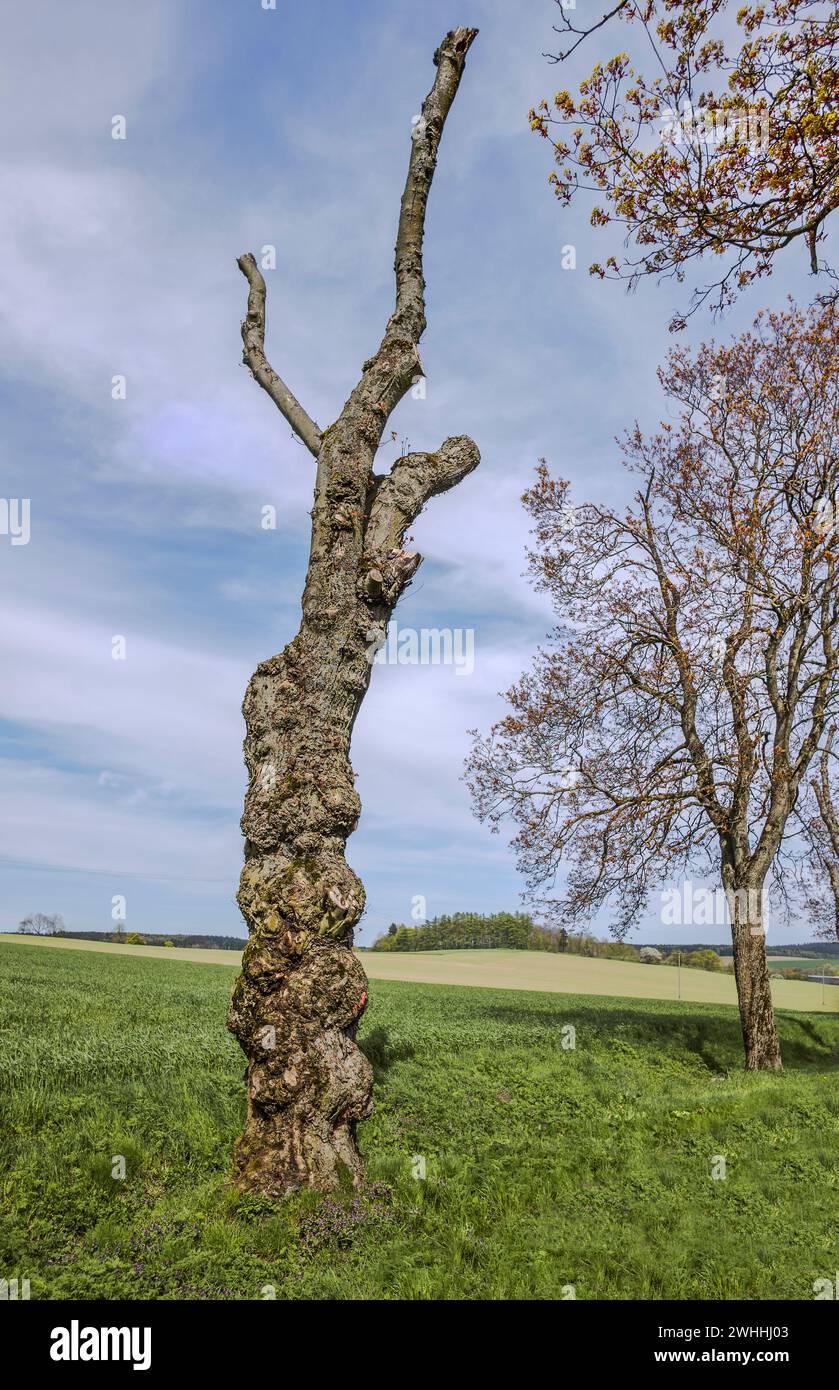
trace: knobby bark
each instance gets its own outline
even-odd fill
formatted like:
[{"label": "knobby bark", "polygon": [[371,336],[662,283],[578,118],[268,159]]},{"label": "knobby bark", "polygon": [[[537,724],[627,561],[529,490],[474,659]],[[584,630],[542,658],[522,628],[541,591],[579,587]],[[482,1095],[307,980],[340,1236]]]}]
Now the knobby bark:
[{"label": "knobby bark", "polygon": [[366,904],[363,885],[345,861],[345,843],[359,821],[360,804],[349,754],[353,726],[370,679],[373,656],[396,604],[421,563],[421,556],[404,548],[406,532],[429,499],[459,483],[480,462],[477,447],[467,436],[449,437],[435,453],[411,453],[398,460],[384,477],[374,474],[374,458],[390,414],[422,371],[417,345],[426,326],[422,253],[426,207],[440,139],[476,30],[461,28],[448,33],[434,56],[437,73],[414,130],[396,243],[396,303],[380,344],[334,424],[321,432],[265,357],[265,283],[252,254],[237,262],[249,285],[247,316],[242,326],[244,362],[317,461],[310,553],[299,632],[285,649],[256,668],[244,698],[245,756],[249,777],[242,826],[246,841],[238,901],[250,931],[241,970],[232,993],[228,1024],[247,1056],[247,1124],[234,1149],[238,1184],[274,1197],[299,1187],[334,1188],[347,1173],[358,1186],[363,1175],[355,1127],[372,1109],[372,1070],[356,1043],[356,1031],[367,1002],[367,977],[352,949],[353,932]]}]

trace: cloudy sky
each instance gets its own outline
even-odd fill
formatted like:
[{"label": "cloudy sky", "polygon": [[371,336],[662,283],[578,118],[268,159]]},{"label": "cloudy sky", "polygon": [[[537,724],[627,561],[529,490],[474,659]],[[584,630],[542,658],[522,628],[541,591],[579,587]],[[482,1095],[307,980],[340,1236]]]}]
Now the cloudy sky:
[{"label": "cloudy sky", "polygon": [[[335,418],[392,310],[392,248],[412,122],[433,77],[432,52],[454,24],[480,27],[442,145],[427,223],[428,331],[422,345],[427,397],[403,403],[390,425],[415,450],[467,432],[481,447],[482,466],[453,493],[434,502],[413,530],[426,563],[397,612],[398,626],[474,629],[475,671],[460,676],[453,666],[377,666],[352,745],[364,810],[348,856],[369,890],[362,944],[424,896],[428,913],[517,908],[522,886],[504,842],[473,822],[461,775],[470,726],[486,729],[502,709],[498,694],[523,670],[551,619],[522,576],[528,527],[518,501],[541,455],[575,483],[578,497],[626,490],[613,438],[636,419],[652,427],[664,408],[654,369],[668,348],[667,321],[684,290],[647,284],[635,295],[588,278],[585,267],[616,248],[588,226],[586,207],[562,211],[548,188],[549,146],[528,131],[527,108],[569,81],[542,56],[556,46],[553,0],[278,0],[274,11],[257,0],[29,0],[5,16],[0,104],[5,140],[0,240],[4,493],[32,501],[29,544],[0,537],[5,648],[0,687],[3,786],[0,930],[32,911],[60,911],[71,929],[110,930],[112,897],[125,896],[129,930],[243,932],[234,897],[241,858],[241,698],[251,670],[295,633],[306,558],[314,462],[240,363],[245,287],[235,257],[273,245],[278,263],[268,278],[269,356],[322,427]],[[807,281],[794,255],[724,323],[692,322],[687,339],[726,336]],[[578,269],[561,269],[562,247],[575,246]],[[264,507],[276,507],[276,530],[262,528]],[[124,117],[126,139],[112,139],[114,117]],[[125,377],[125,400],[111,397],[116,376]],[[114,637],[124,638],[125,660],[112,659]],[[637,939],[662,939],[654,919]],[[380,468],[399,450],[383,446]]]}]

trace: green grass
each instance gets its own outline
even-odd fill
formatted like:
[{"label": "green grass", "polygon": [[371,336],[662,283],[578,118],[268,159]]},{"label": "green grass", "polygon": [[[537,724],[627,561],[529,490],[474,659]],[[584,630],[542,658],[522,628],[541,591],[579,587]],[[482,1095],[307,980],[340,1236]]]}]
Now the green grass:
[{"label": "green grass", "polygon": [[[570,1284],[580,1299],[811,1298],[813,1281],[839,1269],[839,1019],[829,1014],[779,1013],[787,1071],[781,1076],[742,1073],[737,1012],[730,1007],[374,981],[361,1039],[377,1073],[376,1113],[360,1132],[370,1185],[362,1199],[304,1194],[277,1205],[238,1195],[229,1187],[228,1152],[243,1117],[243,1058],[223,1027],[231,968],[9,944],[0,956],[0,1132],[3,1144],[0,1277],[30,1278],[32,1298],[258,1298],[272,1285],[278,1298],[559,1298]],[[727,1179],[712,1181],[713,1156],[726,1155]],[[126,1180],[111,1177],[113,1154],[127,1159]],[[410,1175],[413,1155],[426,1159],[425,1181]],[[576,1028],[576,1049],[561,1046],[566,1024]]]}]

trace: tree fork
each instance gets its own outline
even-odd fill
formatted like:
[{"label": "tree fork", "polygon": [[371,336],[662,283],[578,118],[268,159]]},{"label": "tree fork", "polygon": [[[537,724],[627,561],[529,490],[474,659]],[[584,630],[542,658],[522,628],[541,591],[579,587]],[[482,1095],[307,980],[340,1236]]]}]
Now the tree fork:
[{"label": "tree fork", "polygon": [[412,453],[398,460],[386,476],[375,476],[372,465],[389,417],[420,371],[418,343],[426,325],[422,253],[426,206],[444,123],[459,85],[475,29],[460,28],[448,33],[435,54],[436,77],[414,132],[395,245],[396,303],[382,340],[334,424],[322,433],[265,356],[265,282],[251,253],[237,262],[249,285],[247,316],[242,324],[243,361],[317,461],[310,553],[299,632],[282,653],[259,665],[244,696],[245,756],[249,779],[242,822],[246,855],[237,899],[250,933],[231,1001],[227,1024],[247,1056],[248,1120],[233,1152],[239,1185],[274,1198],[305,1185],[324,1190],[337,1187],[346,1173],[359,1186],[363,1175],[355,1128],[372,1110],[372,1069],[354,1039],[367,1002],[367,977],[352,949],[353,931],[364,910],[364,887],[345,861],[344,850],[361,812],[349,753],[353,725],[369,683],[374,653],[396,604],[422,560],[402,547],[407,529],[430,498],[451,488],[479,464],[478,447],[464,435],[448,439],[436,453]]}]

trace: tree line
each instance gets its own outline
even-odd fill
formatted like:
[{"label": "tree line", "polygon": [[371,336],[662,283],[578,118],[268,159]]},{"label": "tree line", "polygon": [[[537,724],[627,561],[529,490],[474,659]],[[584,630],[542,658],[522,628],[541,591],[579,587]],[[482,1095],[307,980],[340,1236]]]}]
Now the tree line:
[{"label": "tree line", "polygon": [[414,927],[392,922],[387,932],[376,939],[370,949],[376,951],[424,951],[446,949],[530,949],[535,927],[531,916],[524,913],[501,912],[488,915],[464,912],[438,916]]},{"label": "tree line", "polygon": [[623,941],[604,941],[584,931],[570,932],[565,928],[535,923],[530,914],[505,912],[486,914],[464,912],[439,916],[416,926],[391,923],[386,933],[379,936],[369,949],[379,952],[413,952],[467,949],[513,949],[577,955],[585,957],[647,963],[661,963],[713,970],[723,970],[723,961],[714,949],[701,945],[668,948],[662,951],[650,946],[639,946]]}]

